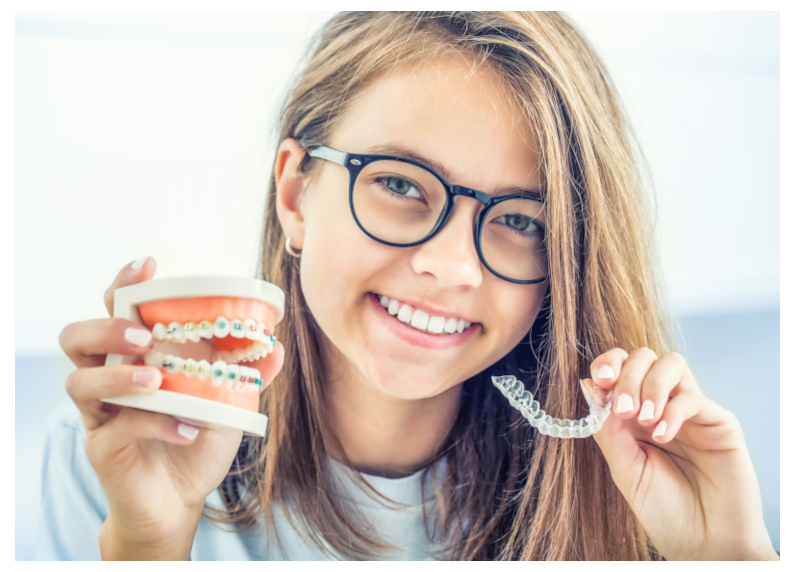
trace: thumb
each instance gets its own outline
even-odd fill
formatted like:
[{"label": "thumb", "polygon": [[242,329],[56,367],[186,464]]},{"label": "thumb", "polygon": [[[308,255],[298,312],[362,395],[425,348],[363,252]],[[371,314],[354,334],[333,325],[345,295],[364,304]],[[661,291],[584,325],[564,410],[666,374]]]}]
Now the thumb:
[{"label": "thumb", "polygon": [[[601,450],[609,466],[614,482],[625,497],[629,500],[627,493],[633,490],[640,478],[646,457],[645,453],[621,419],[611,414],[605,421],[600,431],[592,436]],[[581,383],[581,388],[588,402],[593,399],[592,395],[594,384],[592,379],[583,379]]]}]

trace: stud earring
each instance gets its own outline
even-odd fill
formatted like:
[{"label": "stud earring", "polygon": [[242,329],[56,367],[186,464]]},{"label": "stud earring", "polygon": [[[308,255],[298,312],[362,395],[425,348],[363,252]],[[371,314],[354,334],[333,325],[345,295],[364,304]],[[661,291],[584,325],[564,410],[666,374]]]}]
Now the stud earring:
[{"label": "stud earring", "polygon": [[288,237],[285,246],[287,253],[296,258],[300,258],[303,251],[299,250],[297,252],[293,250],[290,246],[291,237]]}]

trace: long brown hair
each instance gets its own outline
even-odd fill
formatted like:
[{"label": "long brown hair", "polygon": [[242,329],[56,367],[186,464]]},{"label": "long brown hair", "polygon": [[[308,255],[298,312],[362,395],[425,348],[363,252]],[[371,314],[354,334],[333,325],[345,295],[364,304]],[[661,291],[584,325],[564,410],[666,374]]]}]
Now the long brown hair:
[{"label": "long brown hair", "polygon": [[[534,393],[553,417],[580,418],[588,412],[578,384],[594,358],[614,346],[630,351],[644,345],[660,352],[670,348],[654,269],[649,210],[638,168],[638,155],[605,68],[582,34],[565,15],[548,12],[348,12],[332,17],[316,39],[314,48],[288,95],[281,116],[279,139],[294,138],[305,148],[326,143],[339,118],[355,104],[355,97],[371,78],[453,52],[492,69],[537,136],[545,182],[550,276],[548,295],[527,339],[489,369],[464,382],[458,414],[442,448],[425,470],[444,458],[445,468],[433,482],[434,510],[426,512],[428,532],[437,541],[442,559],[646,559],[659,557],[613,482],[605,461],[593,439],[556,439],[534,432],[491,384],[489,375],[514,372]],[[324,395],[324,372],[319,347],[320,331],[301,293],[298,261],[284,253],[285,238],[275,213],[275,179],[271,178],[262,246],[262,277],[284,288],[288,304],[276,334],[286,349],[285,366],[263,395],[262,410],[271,419],[266,440],[245,439],[230,473],[221,488],[228,510],[220,519],[246,528],[263,516],[272,530],[275,504],[289,505],[286,515],[308,539],[344,558],[373,558],[387,546],[368,535],[364,526],[335,493],[328,453],[345,456],[333,432]],[[308,158],[301,166],[310,177],[315,161]]]}]

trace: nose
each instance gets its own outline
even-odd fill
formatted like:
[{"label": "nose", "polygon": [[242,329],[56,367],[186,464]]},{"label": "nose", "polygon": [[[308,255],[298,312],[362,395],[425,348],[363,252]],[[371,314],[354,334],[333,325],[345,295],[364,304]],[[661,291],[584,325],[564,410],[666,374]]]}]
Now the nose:
[{"label": "nose", "polygon": [[417,246],[411,260],[411,265],[416,274],[429,274],[435,276],[442,288],[470,287],[475,288],[482,284],[483,276],[481,263],[476,250],[474,235],[474,221],[480,205],[478,201],[465,201],[457,197],[458,202],[450,218],[442,229],[431,239]]}]

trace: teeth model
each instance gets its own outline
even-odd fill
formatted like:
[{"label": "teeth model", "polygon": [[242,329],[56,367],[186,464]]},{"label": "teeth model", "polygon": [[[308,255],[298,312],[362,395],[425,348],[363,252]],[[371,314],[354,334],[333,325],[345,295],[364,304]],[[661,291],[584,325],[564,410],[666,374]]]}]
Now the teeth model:
[{"label": "teeth model", "polygon": [[162,389],[230,404],[257,412],[259,408],[259,395],[263,388],[260,371],[252,366],[255,361],[268,358],[276,347],[276,339],[272,332],[275,325],[275,313],[266,303],[257,300],[223,297],[204,297],[142,303],[137,307],[145,325],[152,330],[154,345],[144,356],[144,363],[149,366],[160,368],[163,373]]},{"label": "teeth model", "polygon": [[453,317],[435,316],[431,316],[425,312],[395,299],[391,299],[383,295],[377,295],[380,303],[387,311],[390,315],[394,316],[402,322],[418,330],[428,333],[439,335],[444,335],[456,333],[461,333],[471,326],[471,322]]},{"label": "teeth model", "polygon": [[492,376],[492,382],[508,400],[512,407],[518,410],[527,420],[533,426],[542,434],[562,438],[584,438],[599,432],[610,414],[613,397],[613,391],[605,391],[594,384],[591,396],[589,415],[581,420],[564,420],[551,417],[542,410],[539,402],[533,398],[532,393],[526,390],[522,382],[512,375]]}]

